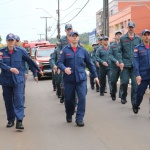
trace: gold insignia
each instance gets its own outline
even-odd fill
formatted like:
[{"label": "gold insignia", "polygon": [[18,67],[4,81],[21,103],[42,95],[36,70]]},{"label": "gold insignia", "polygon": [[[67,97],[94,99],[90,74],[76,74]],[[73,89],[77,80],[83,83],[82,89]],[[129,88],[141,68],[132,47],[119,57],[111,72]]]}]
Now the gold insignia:
[{"label": "gold insignia", "polygon": [[10,33],[9,36],[10,37],[14,36]]},{"label": "gold insignia", "polygon": [[134,52],[138,52],[138,49],[134,49]]},{"label": "gold insignia", "polygon": [[61,49],[60,54],[62,54],[62,50]]}]

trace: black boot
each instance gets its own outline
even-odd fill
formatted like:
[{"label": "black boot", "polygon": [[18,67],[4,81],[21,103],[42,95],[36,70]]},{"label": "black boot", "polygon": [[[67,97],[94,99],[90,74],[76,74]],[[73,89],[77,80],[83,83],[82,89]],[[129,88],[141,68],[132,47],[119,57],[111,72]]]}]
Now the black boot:
[{"label": "black boot", "polygon": [[139,110],[139,107],[132,106],[134,107],[132,108],[134,113],[137,114]]},{"label": "black boot", "polygon": [[16,124],[16,129],[20,129],[23,130],[24,128],[23,124],[22,126],[22,121],[20,120],[18,120]]},{"label": "black boot", "polygon": [[61,98],[61,91],[60,84],[57,84],[57,94],[58,98]]},{"label": "black boot", "polygon": [[64,101],[64,96],[62,94],[62,97],[60,99],[60,103],[63,103]]},{"label": "black boot", "polygon": [[96,92],[99,92],[100,91],[98,86],[96,89]]},{"label": "black boot", "polygon": [[70,115],[66,115],[66,121],[69,123],[73,122],[72,121],[72,116]]},{"label": "black boot", "polygon": [[8,121],[7,125],[5,126],[8,128],[15,126],[14,125],[14,121],[10,122],[12,121]]},{"label": "black boot", "polygon": [[83,127],[84,126],[84,122],[82,121],[76,121],[77,126],[79,127]]},{"label": "black boot", "polygon": [[112,100],[115,101],[116,99],[116,94],[111,94]]},{"label": "black boot", "polygon": [[122,104],[126,104],[127,102],[127,100],[122,98],[121,97],[121,102]]},{"label": "black boot", "polygon": [[94,85],[91,85],[91,89],[94,90],[95,86],[94,88]]}]

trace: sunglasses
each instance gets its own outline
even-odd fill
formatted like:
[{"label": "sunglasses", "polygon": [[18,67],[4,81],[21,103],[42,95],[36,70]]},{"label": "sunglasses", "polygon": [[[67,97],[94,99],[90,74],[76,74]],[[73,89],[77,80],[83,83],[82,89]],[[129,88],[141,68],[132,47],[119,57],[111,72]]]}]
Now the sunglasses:
[{"label": "sunglasses", "polygon": [[8,41],[15,41],[13,39],[9,39]]}]

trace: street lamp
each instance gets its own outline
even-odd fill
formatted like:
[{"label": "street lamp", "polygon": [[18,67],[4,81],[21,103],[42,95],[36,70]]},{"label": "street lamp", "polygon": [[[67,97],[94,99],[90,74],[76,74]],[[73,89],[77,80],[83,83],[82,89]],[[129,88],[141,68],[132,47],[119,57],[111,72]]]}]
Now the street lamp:
[{"label": "street lamp", "polygon": [[57,21],[57,19],[55,18],[44,9],[42,8],[35,8],[37,9],[41,9],[42,10],[50,16]]}]

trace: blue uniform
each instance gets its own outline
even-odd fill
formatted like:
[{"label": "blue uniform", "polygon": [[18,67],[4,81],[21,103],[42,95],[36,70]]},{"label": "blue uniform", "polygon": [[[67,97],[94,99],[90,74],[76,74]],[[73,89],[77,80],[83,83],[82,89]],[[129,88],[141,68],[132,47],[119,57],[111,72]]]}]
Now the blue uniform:
[{"label": "blue uniform", "polygon": [[[29,66],[27,62],[25,60],[24,63],[23,62],[25,69],[24,74],[28,74],[29,70]],[[35,68],[34,67],[30,65],[30,68],[32,72],[34,77],[37,77],[37,73]],[[26,85],[24,83],[24,103],[25,101],[25,87]],[[27,51],[25,49],[19,46],[19,48],[24,50]],[[26,84],[26,79],[25,82]]]},{"label": "blue uniform", "polygon": [[60,58],[57,63],[58,68],[60,68],[64,73],[64,71],[66,67],[70,67],[71,69],[71,74],[69,75],[68,76],[65,72],[63,76],[65,88],[65,102],[66,114],[71,116],[74,114],[75,104],[75,92],[77,93],[78,99],[78,106],[76,116],[76,122],[81,121],[83,121],[83,119],[85,112],[85,107],[87,88],[87,78],[85,70],[86,66],[87,64],[87,66],[94,77],[97,77],[96,69],[90,58],[90,57],[87,51],[82,47],[78,45],[76,52],[73,51],[71,45],[69,44],[63,49]]},{"label": "blue uniform", "polygon": [[[26,52],[26,51],[19,47],[14,47],[13,53],[11,55],[9,52],[8,47],[4,47],[6,48],[0,49],[0,58],[1,76],[0,75],[2,81],[3,80],[2,84],[3,94],[3,98],[4,98],[7,115],[7,120],[11,122],[12,122],[15,120],[15,116],[17,120],[23,120],[24,114],[24,91],[25,77],[24,75],[25,71],[25,67],[24,62],[26,61],[27,63],[38,71],[40,71],[39,67],[37,66],[35,62],[31,60],[29,56]],[[15,68],[19,70],[19,74],[15,74],[11,72],[10,71],[11,68]]]},{"label": "blue uniform", "polygon": [[135,108],[136,107],[140,106],[140,105],[143,99],[143,95],[144,95],[148,85],[150,86],[150,47],[148,48],[145,47],[144,43],[141,43],[141,44],[135,47],[134,52],[134,72],[136,76],[137,78],[137,76],[141,76],[142,80],[140,85],[138,85],[136,92]]}]

